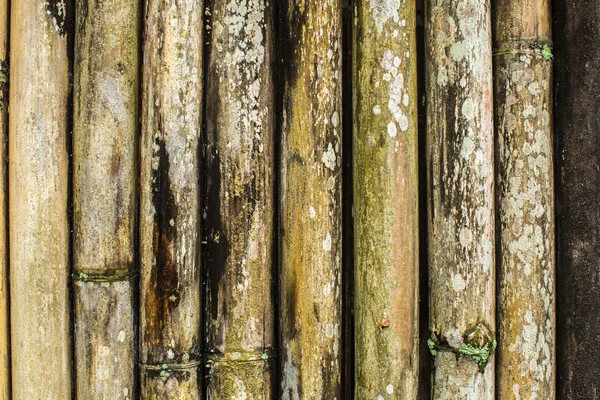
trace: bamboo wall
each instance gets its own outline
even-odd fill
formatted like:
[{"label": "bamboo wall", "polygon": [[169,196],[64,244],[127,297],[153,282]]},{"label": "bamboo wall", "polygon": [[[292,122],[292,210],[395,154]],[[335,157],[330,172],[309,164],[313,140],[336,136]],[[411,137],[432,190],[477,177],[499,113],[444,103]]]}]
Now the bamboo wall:
[{"label": "bamboo wall", "polygon": [[0,0],[0,399],[516,399],[600,399],[600,270],[600,181],[598,91],[600,83],[600,3],[565,0],[129,0]]}]

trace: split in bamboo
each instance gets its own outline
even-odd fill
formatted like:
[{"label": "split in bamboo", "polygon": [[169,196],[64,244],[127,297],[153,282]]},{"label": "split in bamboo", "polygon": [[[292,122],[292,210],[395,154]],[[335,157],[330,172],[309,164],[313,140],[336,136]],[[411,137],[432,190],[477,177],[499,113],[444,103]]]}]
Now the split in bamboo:
[{"label": "split in bamboo", "polygon": [[0,7],[0,399],[10,399],[10,331],[9,320],[8,253],[7,249],[8,243],[7,224],[8,212],[7,207],[8,203],[7,192],[8,187],[7,172],[8,107],[8,88],[9,84],[8,57],[8,41],[9,37],[8,24],[9,4],[8,0],[0,0]]},{"label": "split in bamboo", "polygon": [[418,142],[416,54],[416,1],[389,2],[387,7],[373,7],[371,1],[359,0],[355,2],[356,22],[354,29],[354,155],[355,287],[355,347],[356,369],[355,393],[356,399],[416,399],[418,390],[418,293],[419,277],[418,222]]},{"label": "split in bamboo", "polygon": [[600,1],[587,1],[555,0],[552,4],[555,29],[555,94],[554,123],[556,143],[556,156],[557,258],[556,282],[557,288],[557,391],[558,399],[596,399],[600,392],[600,312],[600,275],[597,270],[600,263],[600,208],[598,200],[600,196],[600,176],[598,169],[600,162],[600,96],[600,53],[598,49],[600,42]]},{"label": "split in bamboo", "polygon": [[146,0],[146,13],[142,87],[140,254],[141,276],[140,322],[141,326],[141,398],[146,399],[199,399],[202,386],[199,373],[201,349],[201,320],[199,242],[199,214],[200,200],[199,165],[202,100],[203,1],[183,0],[175,2],[164,0]]},{"label": "split in bamboo", "polygon": [[342,45],[341,26],[342,13],[341,1],[319,1],[287,0],[279,2],[281,33],[279,38],[282,62],[283,88],[281,178],[281,329],[282,399],[326,399],[341,398],[341,239],[341,49]]},{"label": "split in bamboo", "polygon": [[236,398],[273,399],[273,368],[274,310],[272,298],[272,283],[274,120],[272,72],[272,7],[267,0],[214,0],[210,11],[212,36],[208,58],[206,115],[208,164],[207,169],[205,223],[207,279],[206,292],[206,328],[209,372],[207,394],[212,399],[229,399]]},{"label": "split in bamboo", "polygon": [[490,0],[428,0],[426,12],[427,161],[428,165],[430,297],[430,325],[431,337],[428,343],[435,358],[432,390],[434,398],[451,399],[463,398],[494,399],[495,297],[493,150],[492,66]]},{"label": "split in bamboo", "polygon": [[552,114],[552,79],[550,9],[548,0],[497,0],[494,7],[495,43],[495,94],[497,139],[496,143],[498,244],[498,321],[497,388],[499,399],[528,398],[555,399],[555,393],[554,230],[554,208]]},{"label": "split in bamboo", "polygon": [[77,0],[75,41],[73,141],[74,157],[74,241],[73,260],[75,331],[76,396],[81,399],[110,398],[130,399],[135,397],[134,287],[137,210],[137,114],[138,94],[140,1],[114,2],[98,2],[86,0]]},{"label": "split in bamboo", "polygon": [[69,83],[69,64],[67,43],[74,11],[71,2],[27,0],[13,0],[11,12],[10,99],[9,146],[10,271],[12,378],[12,397],[16,399],[71,399],[71,347],[68,286],[69,258],[69,230],[67,214],[68,172],[67,138]]}]

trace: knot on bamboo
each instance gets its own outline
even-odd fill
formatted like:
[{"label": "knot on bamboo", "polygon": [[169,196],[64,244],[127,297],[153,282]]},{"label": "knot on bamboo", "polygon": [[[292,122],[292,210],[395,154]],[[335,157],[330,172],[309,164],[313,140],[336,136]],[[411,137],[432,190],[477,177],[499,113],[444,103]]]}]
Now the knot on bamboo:
[{"label": "knot on bamboo", "polygon": [[207,364],[222,363],[229,363],[252,362],[266,362],[271,359],[275,358],[275,354],[273,349],[264,349],[260,351],[228,352],[229,353],[212,353],[207,355]]},{"label": "knot on bamboo", "polygon": [[442,342],[437,338],[441,336],[433,332],[431,339],[430,337],[427,342],[429,349],[433,357],[436,357],[438,352],[450,352],[454,353],[459,357],[469,358],[475,362],[482,370],[486,365],[496,348],[497,343],[494,335],[485,323],[478,323],[472,330],[468,331],[462,336],[462,340],[456,346],[452,346],[446,342]]}]

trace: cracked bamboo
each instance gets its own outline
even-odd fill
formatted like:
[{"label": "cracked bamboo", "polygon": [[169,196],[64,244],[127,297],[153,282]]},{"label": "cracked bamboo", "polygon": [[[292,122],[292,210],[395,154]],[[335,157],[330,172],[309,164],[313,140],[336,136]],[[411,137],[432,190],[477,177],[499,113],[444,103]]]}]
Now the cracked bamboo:
[{"label": "cracked bamboo", "polygon": [[200,171],[199,166],[202,96],[203,1],[184,0],[173,3],[165,0],[145,0],[145,31],[142,90],[140,253],[141,275],[140,323],[141,359],[141,398],[146,399],[200,399],[202,383],[199,368],[201,364],[201,322],[199,242]]},{"label": "cracked bamboo", "polygon": [[341,210],[341,70],[341,28],[342,10],[340,1],[329,2],[297,0],[279,2],[281,32],[279,45],[281,49],[283,86],[281,182],[281,331],[282,399],[306,399],[341,398]]},{"label": "cracked bamboo", "polygon": [[274,309],[272,299],[272,282],[274,122],[273,114],[272,53],[272,7],[266,0],[215,0],[208,14],[212,14],[210,51],[208,55],[206,120],[208,164],[206,220],[205,224],[207,268],[206,322],[209,372],[207,394],[212,399],[229,399],[234,398],[273,399],[273,371]]},{"label": "cracked bamboo", "polygon": [[398,2],[396,6],[374,7],[366,0],[355,1],[356,21],[354,40],[354,159],[355,283],[355,344],[356,372],[355,395],[357,399],[416,399],[418,389],[418,286],[419,282],[418,233],[418,181],[417,148],[418,122],[417,118],[416,33],[416,1]]},{"label": "cracked bamboo", "polygon": [[135,360],[133,292],[136,245],[137,199],[137,98],[138,90],[140,5],[139,1],[121,2],[97,2],[86,0],[77,0],[75,45],[73,138],[74,160],[74,234],[73,267],[74,284],[76,396],[83,399],[108,398],[132,399],[134,395],[134,372]]},{"label": "cracked bamboo", "polygon": [[495,3],[494,15],[495,35],[495,94],[496,108],[497,216],[499,235],[498,302],[497,392],[500,399],[540,398],[555,399],[554,229],[553,141],[552,132],[552,77],[550,7],[548,0],[500,0]]},{"label": "cracked bamboo", "polygon": [[0,7],[0,399],[10,399],[10,358],[10,334],[8,302],[9,297],[8,274],[8,253],[7,249],[8,243],[7,224],[8,212],[7,207],[8,203],[7,192],[8,185],[7,174],[7,150],[8,122],[8,91],[9,83],[8,58],[8,41],[9,37],[8,24],[9,5],[7,0],[0,0]]},{"label": "cracked bamboo", "polygon": [[556,156],[557,258],[557,344],[557,397],[561,399],[597,399],[600,393],[600,329],[600,276],[598,268],[600,264],[600,209],[598,201],[600,194],[600,175],[597,170],[600,163],[600,116],[597,111],[600,107],[600,54],[597,49],[600,38],[600,2],[588,1],[554,0],[552,4],[555,29],[555,94],[554,123],[556,143]]},{"label": "cracked bamboo", "polygon": [[11,7],[10,72],[11,77],[10,94],[9,150],[10,268],[12,380],[12,396],[16,399],[71,399],[71,341],[69,323],[68,273],[69,269],[69,230],[67,214],[68,168],[67,141],[69,82],[69,61],[67,47],[67,35],[71,35],[70,24],[73,12],[72,3],[60,1],[14,0]]},{"label": "cracked bamboo", "polygon": [[494,347],[495,305],[493,146],[492,69],[490,0],[428,0],[426,4],[426,34],[427,151],[429,208],[430,322],[431,340],[436,350],[432,388],[433,398],[448,399],[465,398],[494,399],[494,355],[485,363],[469,354],[476,350],[487,357]]}]

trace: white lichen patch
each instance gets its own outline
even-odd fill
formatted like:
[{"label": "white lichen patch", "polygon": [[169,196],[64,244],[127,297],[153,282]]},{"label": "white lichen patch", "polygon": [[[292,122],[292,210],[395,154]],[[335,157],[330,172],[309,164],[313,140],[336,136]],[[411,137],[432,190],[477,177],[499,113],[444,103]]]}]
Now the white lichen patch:
[{"label": "white lichen patch", "polygon": [[394,393],[394,389],[392,384],[388,384],[386,387],[386,392],[391,395],[392,394]]},{"label": "white lichen patch", "polygon": [[390,20],[397,22],[399,21],[399,16],[398,12],[400,7],[400,0],[370,0],[370,4],[371,10],[377,31],[381,33],[386,22]]},{"label": "white lichen patch", "polygon": [[316,212],[313,206],[310,206],[309,209],[309,216],[312,220],[313,219],[316,217]]},{"label": "white lichen patch", "polygon": [[334,171],[336,166],[336,160],[337,158],[335,152],[331,143],[329,143],[328,146],[327,150],[323,153],[322,160],[326,167],[332,171]]},{"label": "white lichen patch", "polygon": [[373,108],[373,113],[376,115],[380,115],[381,113],[381,106],[377,105],[376,104]]},{"label": "white lichen patch", "polygon": [[240,378],[236,376],[233,383],[234,393],[232,397],[231,396],[231,400],[247,400],[248,396],[246,392],[246,388],[244,383]]},{"label": "white lichen patch", "polygon": [[322,245],[324,251],[329,252],[331,251],[332,247],[332,238],[330,233],[327,233],[326,238],[323,240]]},{"label": "white lichen patch", "polygon": [[383,56],[380,64],[384,71],[382,78],[384,81],[389,82],[388,91],[388,109],[392,115],[392,119],[387,126],[387,132],[390,138],[395,138],[398,133],[398,128],[405,133],[409,128],[409,120],[403,108],[408,107],[410,98],[404,86],[404,74],[397,69],[401,63],[400,58],[394,55],[393,50],[387,50]]},{"label": "white lichen patch", "polygon": [[452,279],[452,286],[453,290],[457,293],[461,292],[465,289],[466,285],[466,283],[461,274],[459,273],[460,274],[455,274]]}]

